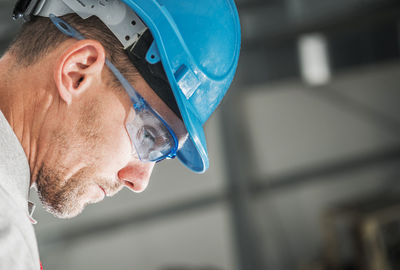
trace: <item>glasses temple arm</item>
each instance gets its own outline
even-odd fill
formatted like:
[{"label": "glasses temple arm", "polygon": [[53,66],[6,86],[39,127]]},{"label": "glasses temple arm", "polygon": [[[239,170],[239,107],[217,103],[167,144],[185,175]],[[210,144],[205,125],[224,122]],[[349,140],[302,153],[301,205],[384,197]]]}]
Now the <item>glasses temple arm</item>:
[{"label": "glasses temple arm", "polygon": [[144,100],[137,92],[136,92],[132,86],[120,72],[107,58],[105,61],[105,62],[108,67],[114,75],[119,81],[126,90],[132,100],[133,101],[139,105],[141,105],[146,102]]}]

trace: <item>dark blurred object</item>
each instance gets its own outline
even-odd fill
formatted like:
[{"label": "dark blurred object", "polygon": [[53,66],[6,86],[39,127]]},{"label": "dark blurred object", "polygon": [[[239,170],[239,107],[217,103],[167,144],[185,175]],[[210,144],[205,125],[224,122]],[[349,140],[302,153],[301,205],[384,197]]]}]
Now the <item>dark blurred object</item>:
[{"label": "dark blurred object", "polygon": [[325,214],[323,218],[323,224],[325,247],[325,256],[328,270],[391,270],[400,269],[400,195],[396,196],[392,195],[388,197],[379,196],[358,201],[332,209]]},{"label": "dark blurred object", "polygon": [[204,267],[199,267],[183,266],[172,266],[168,267],[162,269],[164,270],[221,270],[218,268],[210,266]]},{"label": "dark blurred object", "polygon": [[29,21],[31,17],[31,13],[33,13],[33,11],[38,2],[38,0],[18,0],[13,11],[13,19],[16,20],[22,17],[23,17],[25,21]]}]

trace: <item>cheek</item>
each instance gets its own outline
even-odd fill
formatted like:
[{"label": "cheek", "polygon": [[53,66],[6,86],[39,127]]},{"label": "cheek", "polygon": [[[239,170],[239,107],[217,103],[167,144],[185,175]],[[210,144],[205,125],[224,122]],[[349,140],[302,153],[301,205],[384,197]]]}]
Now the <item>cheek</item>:
[{"label": "cheek", "polygon": [[98,161],[100,167],[103,172],[111,173],[115,173],[122,167],[130,161],[131,157],[131,143],[126,131],[125,127],[117,126],[110,126],[104,133],[105,136],[103,144],[99,146],[101,152],[101,160]]},{"label": "cheek", "polygon": [[131,158],[131,143],[125,127],[125,121],[128,115],[128,107],[131,106],[129,100],[127,100],[126,104],[113,94],[109,94],[111,95],[103,99],[102,107],[98,109],[102,112],[99,116],[100,122],[98,126],[99,136],[101,137],[101,141],[96,146],[94,150],[96,153],[94,166],[98,172],[106,177],[115,176],[118,170],[127,164]]}]

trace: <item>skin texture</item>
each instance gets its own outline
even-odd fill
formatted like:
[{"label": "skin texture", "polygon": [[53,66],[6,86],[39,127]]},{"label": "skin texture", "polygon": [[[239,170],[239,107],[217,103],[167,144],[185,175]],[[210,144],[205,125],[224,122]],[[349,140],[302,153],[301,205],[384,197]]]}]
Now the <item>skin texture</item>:
[{"label": "skin texture", "polygon": [[[110,89],[109,79],[113,76],[105,64],[105,50],[99,42],[92,40],[79,41],[71,39],[66,41],[46,55],[38,62],[28,67],[19,67],[11,53],[6,53],[0,61],[0,108],[13,129],[25,152],[29,163],[31,174],[31,186],[36,186],[44,207],[55,216],[62,218],[70,218],[80,214],[87,204],[99,202],[106,196],[113,196],[125,186],[136,192],[142,192],[147,186],[155,163],[142,163],[132,152],[132,145],[125,126],[128,115],[133,113],[130,98],[124,91]],[[181,145],[187,136],[183,123],[176,116],[158,97],[147,84],[141,76],[137,75],[131,83],[135,88],[175,131]]]}]

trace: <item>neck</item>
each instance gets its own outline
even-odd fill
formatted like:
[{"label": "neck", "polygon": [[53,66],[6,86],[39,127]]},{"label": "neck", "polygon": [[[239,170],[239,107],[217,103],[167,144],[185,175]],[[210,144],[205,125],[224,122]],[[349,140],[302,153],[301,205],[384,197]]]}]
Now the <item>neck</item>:
[{"label": "neck", "polygon": [[22,146],[28,160],[31,172],[31,186],[35,170],[38,166],[38,143],[40,139],[41,129],[53,99],[46,89],[45,82],[41,79],[45,71],[40,69],[38,66],[24,67],[15,64],[14,58],[7,53],[0,60],[0,109],[9,123]]}]

